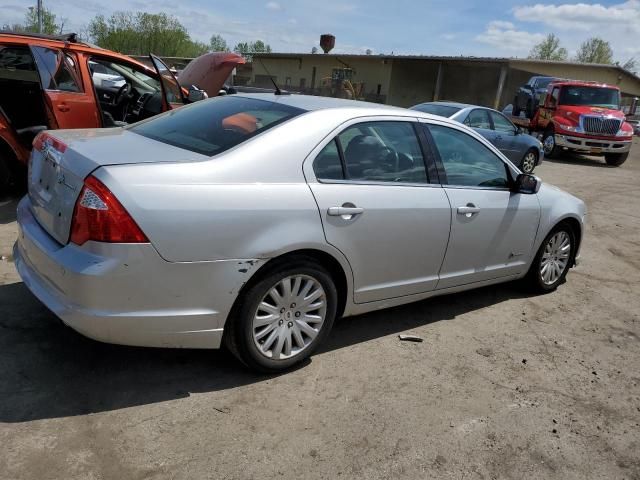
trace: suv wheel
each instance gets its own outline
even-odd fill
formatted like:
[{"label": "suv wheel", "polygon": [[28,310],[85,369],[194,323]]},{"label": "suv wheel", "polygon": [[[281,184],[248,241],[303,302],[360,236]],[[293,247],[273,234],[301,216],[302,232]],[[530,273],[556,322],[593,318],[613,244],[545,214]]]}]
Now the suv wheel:
[{"label": "suv wheel", "polygon": [[285,370],[309,357],[328,335],[335,319],[337,308],[337,291],[331,276],[326,270],[305,257],[290,259],[277,268],[272,270],[246,290],[242,295],[225,332],[225,343],[235,356],[253,370],[264,372],[275,372]]}]

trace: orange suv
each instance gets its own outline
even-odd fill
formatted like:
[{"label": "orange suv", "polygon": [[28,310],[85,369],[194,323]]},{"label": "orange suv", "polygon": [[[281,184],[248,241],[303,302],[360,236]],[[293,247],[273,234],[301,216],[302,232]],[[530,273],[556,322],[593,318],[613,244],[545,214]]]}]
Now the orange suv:
[{"label": "orange suv", "polygon": [[189,89],[182,86],[167,66],[157,57],[150,55],[152,68],[127,56],[78,41],[75,34],[58,36],[5,32],[0,32],[0,197],[13,182],[19,180],[29,156],[33,139],[41,130],[123,126],[206,97],[207,93],[192,83],[206,84],[205,90],[214,96],[220,90],[236,65],[244,63],[242,56],[231,53],[210,53],[192,61],[180,75],[180,82]]}]

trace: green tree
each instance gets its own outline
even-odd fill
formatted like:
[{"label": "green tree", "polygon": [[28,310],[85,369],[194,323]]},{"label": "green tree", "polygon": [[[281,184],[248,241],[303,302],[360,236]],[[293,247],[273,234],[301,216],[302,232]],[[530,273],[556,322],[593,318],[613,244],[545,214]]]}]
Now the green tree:
[{"label": "green tree", "polygon": [[132,55],[145,55],[151,52],[161,56],[195,57],[207,52],[210,46],[191,39],[185,27],[174,17],[164,13],[154,14],[143,12],[116,12],[108,18],[98,15],[92,19],[88,26],[88,32],[94,43],[104,48]]},{"label": "green tree", "polygon": [[[30,6],[25,15],[25,19],[23,24],[4,24],[1,29],[19,32],[29,32],[38,33],[38,21],[36,8]],[[61,32],[64,27],[64,18],[60,24],[56,22],[56,15],[46,8],[43,8],[43,28],[42,33],[51,35],[63,33]]]},{"label": "green tree", "polygon": [[603,64],[613,64],[613,52],[608,42],[597,37],[593,37],[582,43],[575,58],[576,62]]},{"label": "green tree", "polygon": [[265,44],[262,40],[258,40],[254,42],[240,42],[234,47],[234,51],[244,57],[250,62],[254,53],[272,53],[271,45]]},{"label": "green tree", "polygon": [[637,73],[637,63],[634,57],[628,59],[625,63],[621,65],[623,69],[624,69],[633,73]]},{"label": "green tree", "polygon": [[568,53],[566,49],[560,46],[560,39],[554,34],[550,32],[543,41],[533,47],[529,55],[530,59],[562,61],[568,59]]},{"label": "green tree", "polygon": [[228,52],[229,48],[227,42],[221,35],[215,34],[210,37],[209,49],[214,52]]}]

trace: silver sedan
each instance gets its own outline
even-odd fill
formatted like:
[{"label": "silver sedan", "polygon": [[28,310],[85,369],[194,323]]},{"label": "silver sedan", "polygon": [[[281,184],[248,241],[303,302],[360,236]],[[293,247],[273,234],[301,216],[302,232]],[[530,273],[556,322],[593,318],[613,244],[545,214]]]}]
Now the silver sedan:
[{"label": "silver sedan", "polygon": [[413,106],[411,109],[449,118],[464,124],[476,130],[493,144],[506,156],[525,173],[532,173],[537,165],[543,161],[544,155],[544,150],[540,141],[536,138],[523,132],[517,127],[503,114],[490,108],[453,102],[441,102],[428,102]]},{"label": "silver sedan", "polygon": [[29,169],[29,193],[18,206],[19,237],[14,248],[17,270],[29,289],[66,324],[89,337],[109,343],[161,347],[217,348],[225,344],[244,364],[261,371],[283,370],[309,356],[329,334],[334,319],[412,302],[433,296],[519,279],[542,293],[558,287],[578,258],[586,209],[582,201],[520,171],[481,135],[455,121],[409,110],[344,100],[302,96],[247,94],[209,99],[124,128],[58,131],[41,134],[35,141]]}]

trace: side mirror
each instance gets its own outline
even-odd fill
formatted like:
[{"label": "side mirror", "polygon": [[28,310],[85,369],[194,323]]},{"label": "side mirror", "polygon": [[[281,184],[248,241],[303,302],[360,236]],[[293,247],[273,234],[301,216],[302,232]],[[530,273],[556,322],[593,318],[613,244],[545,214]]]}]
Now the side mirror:
[{"label": "side mirror", "polygon": [[541,186],[542,182],[539,178],[533,175],[529,174],[519,174],[515,182],[515,186],[514,190],[518,193],[527,194],[533,194],[538,193]]},{"label": "side mirror", "polygon": [[203,90],[194,85],[192,85],[189,89],[188,95],[188,99],[189,103],[193,103],[208,98],[208,97],[207,93]]}]

